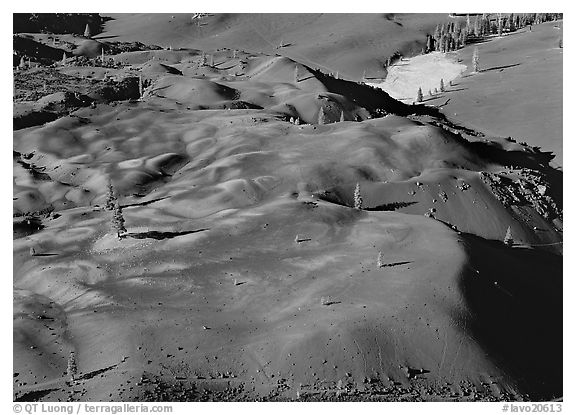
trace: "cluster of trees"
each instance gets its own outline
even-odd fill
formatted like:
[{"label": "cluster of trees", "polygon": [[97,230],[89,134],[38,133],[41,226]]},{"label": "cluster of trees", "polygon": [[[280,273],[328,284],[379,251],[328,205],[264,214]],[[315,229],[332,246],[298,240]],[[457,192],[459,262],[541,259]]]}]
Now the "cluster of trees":
[{"label": "cluster of trees", "polygon": [[521,28],[535,24],[539,24],[548,21],[562,19],[562,13],[548,13],[498,14],[483,14],[477,14],[473,18],[468,14],[465,19],[455,20],[441,25],[437,25],[433,34],[428,36],[424,53],[435,51],[447,52],[456,50],[470,43],[491,35],[497,35],[501,36],[504,32],[513,32]]}]

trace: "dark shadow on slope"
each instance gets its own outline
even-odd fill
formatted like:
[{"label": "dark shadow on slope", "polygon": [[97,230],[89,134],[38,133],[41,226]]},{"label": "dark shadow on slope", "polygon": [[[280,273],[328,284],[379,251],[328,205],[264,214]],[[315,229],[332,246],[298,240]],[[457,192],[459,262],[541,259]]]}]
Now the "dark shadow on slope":
[{"label": "dark shadow on slope", "polygon": [[15,220],[13,223],[13,239],[16,239],[31,235],[43,229],[44,227],[40,218],[36,217],[25,217],[20,220]]},{"label": "dark shadow on slope", "polygon": [[60,390],[57,388],[53,388],[51,389],[47,389],[35,391],[32,391],[25,393],[18,397],[14,399],[14,402],[36,402],[38,401],[52,392]]},{"label": "dark shadow on slope", "polygon": [[150,231],[138,233],[128,233],[122,236],[130,237],[136,239],[144,239],[149,238],[159,240],[168,239],[176,237],[205,231],[210,230],[206,228],[207,229],[201,229],[189,231],[175,232],[168,232]]},{"label": "dark shadow on slope", "polygon": [[563,343],[563,307],[562,257],[542,250],[511,248],[498,241],[491,241],[469,234],[461,234],[470,260],[468,271],[464,273],[460,282],[460,288],[472,314],[472,332],[491,359],[516,379],[523,392],[530,394],[531,400],[549,400],[563,395]]},{"label": "dark shadow on slope", "polygon": [[435,116],[441,119],[445,118],[438,109],[429,107],[422,105],[407,105],[393,98],[384,91],[380,89],[368,85],[342,79],[337,79],[318,70],[307,67],[308,70],[327,88],[329,92],[336,93],[344,96],[358,105],[365,108],[374,116],[384,115],[385,113],[389,113],[406,116],[411,114]]},{"label": "dark shadow on slope", "polygon": [[53,121],[59,117],[58,114],[46,111],[32,111],[21,116],[13,119],[13,130],[17,130],[26,128],[47,123]]}]

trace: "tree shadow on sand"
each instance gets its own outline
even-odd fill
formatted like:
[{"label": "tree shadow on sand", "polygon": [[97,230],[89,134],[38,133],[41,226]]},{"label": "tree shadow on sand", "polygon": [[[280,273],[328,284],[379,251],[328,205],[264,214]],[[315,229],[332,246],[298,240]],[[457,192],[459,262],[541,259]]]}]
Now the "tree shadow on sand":
[{"label": "tree shadow on sand", "polygon": [[506,65],[489,68],[480,70],[480,73],[483,73],[492,71],[501,70],[509,68],[514,67],[521,65],[521,63],[516,63],[514,64]]},{"label": "tree shadow on sand", "polygon": [[205,231],[210,230],[206,228],[202,229],[188,231],[176,232],[169,232],[151,231],[136,233],[128,233],[121,236],[125,237],[130,237],[136,239],[144,239],[149,238],[159,240],[168,239],[176,237]]},{"label": "tree shadow on sand", "polygon": [[411,201],[409,202],[394,202],[377,206],[375,207],[368,208],[364,208],[363,210],[370,211],[394,211],[398,209],[410,206],[419,202],[415,201]]}]

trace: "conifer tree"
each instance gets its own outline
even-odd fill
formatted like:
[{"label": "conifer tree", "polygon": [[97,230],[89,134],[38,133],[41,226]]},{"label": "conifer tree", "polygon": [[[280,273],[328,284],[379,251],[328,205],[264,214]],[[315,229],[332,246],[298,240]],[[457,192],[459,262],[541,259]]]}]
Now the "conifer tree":
[{"label": "conifer tree", "polygon": [[26,65],[25,59],[24,56],[22,56],[20,62],[18,66],[20,69],[24,69]]},{"label": "conifer tree", "polygon": [[105,209],[110,211],[114,210],[117,200],[112,182],[111,183],[111,179],[108,183],[108,188]]},{"label": "conifer tree", "polygon": [[77,366],[76,359],[74,351],[71,351],[69,357],[67,364],[67,376],[71,379],[69,380],[74,381],[77,374]]},{"label": "conifer tree", "polygon": [[318,115],[318,123],[319,125],[323,125],[326,123],[326,119],[323,106],[322,108],[321,106]]},{"label": "conifer tree", "polygon": [[65,52],[63,52],[63,56],[62,61],[61,60],[62,65],[66,65],[66,59],[67,57]]},{"label": "conifer tree", "polygon": [[354,208],[357,209],[362,209],[363,200],[361,195],[361,191],[359,183],[357,183],[354,192]]},{"label": "conifer tree", "polygon": [[445,92],[445,87],[443,79],[443,77],[440,81],[440,90],[441,92]]},{"label": "conifer tree", "polygon": [[472,60],[473,72],[476,73],[480,71],[479,66],[479,56],[478,49],[477,46],[474,50]]},{"label": "conifer tree", "polygon": [[121,239],[122,237],[121,233],[123,233],[127,231],[125,227],[125,220],[123,216],[122,209],[118,202],[116,202],[114,207],[113,216],[113,227],[117,233],[118,238]]},{"label": "conifer tree", "polygon": [[514,240],[513,240],[510,226],[508,226],[504,240],[504,243],[509,246],[511,246],[514,244]]},{"label": "conifer tree", "polygon": [[87,22],[84,33],[84,37],[90,38],[92,36],[90,28],[88,23]]},{"label": "conifer tree", "polygon": [[423,96],[421,87],[419,87],[417,93],[416,101],[418,102],[422,102],[423,100]]},{"label": "conifer tree", "polygon": [[139,74],[139,95],[141,100],[143,97],[144,92],[144,88],[142,74]]},{"label": "conifer tree", "polygon": [[434,50],[433,39],[431,35],[427,35],[426,52],[428,53]]}]

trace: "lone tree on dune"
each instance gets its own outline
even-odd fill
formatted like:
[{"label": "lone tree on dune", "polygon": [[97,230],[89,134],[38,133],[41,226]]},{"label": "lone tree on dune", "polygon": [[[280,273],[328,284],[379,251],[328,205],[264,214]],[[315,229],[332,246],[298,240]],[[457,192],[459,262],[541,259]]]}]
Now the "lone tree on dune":
[{"label": "lone tree on dune", "polygon": [[114,210],[116,203],[117,199],[115,195],[115,191],[111,179],[108,183],[108,189],[105,208],[107,210]]},{"label": "lone tree on dune", "polygon": [[326,123],[326,119],[323,107],[320,107],[320,110],[318,114],[318,123],[319,125],[323,125]]},{"label": "lone tree on dune", "polygon": [[121,233],[123,233],[127,231],[124,225],[125,225],[125,220],[123,216],[122,209],[118,202],[116,202],[114,207],[113,216],[113,222],[112,224],[114,229],[116,230],[118,238],[121,239],[122,237]]},{"label": "lone tree on dune", "polygon": [[361,195],[361,191],[359,183],[357,183],[354,192],[354,208],[357,209],[362,209],[363,200]]},{"label": "lone tree on dune", "polygon": [[479,65],[479,56],[478,49],[477,46],[474,50],[472,60],[473,72],[475,73],[480,72]]},{"label": "lone tree on dune", "polygon": [[84,33],[84,37],[90,38],[92,36],[89,24],[87,22]]},{"label": "lone tree on dune", "polygon": [[504,243],[509,246],[512,246],[514,243],[514,241],[512,237],[511,230],[510,226],[508,226],[504,240]]},{"label": "lone tree on dune", "polygon": [[417,92],[417,99],[416,97],[417,102],[422,102],[423,100],[423,96],[421,87],[420,86]]},{"label": "lone tree on dune", "polygon": [[139,95],[141,100],[143,98],[144,88],[144,84],[142,76],[142,74],[139,74]]},{"label": "lone tree on dune", "polygon": [[77,368],[76,359],[74,351],[71,351],[69,357],[67,364],[67,376],[71,379],[69,380],[74,381],[77,373]]}]

